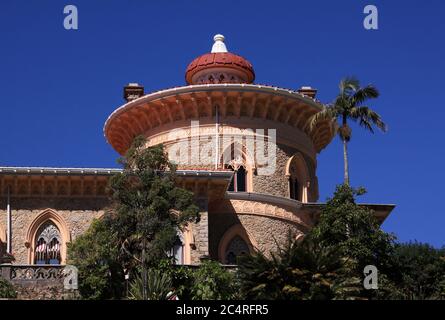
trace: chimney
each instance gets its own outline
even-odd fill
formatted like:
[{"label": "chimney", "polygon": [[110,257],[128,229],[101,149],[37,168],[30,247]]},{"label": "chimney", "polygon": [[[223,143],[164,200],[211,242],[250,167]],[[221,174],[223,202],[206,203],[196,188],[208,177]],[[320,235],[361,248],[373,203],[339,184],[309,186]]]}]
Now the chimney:
[{"label": "chimney", "polygon": [[141,97],[144,96],[144,87],[140,85],[137,83],[129,83],[128,85],[124,87],[124,99],[128,102],[129,102],[136,99]]},{"label": "chimney", "polygon": [[303,95],[307,96],[313,99],[315,99],[317,93],[317,89],[315,89],[309,86],[302,86],[299,90],[298,88],[298,93],[302,94]]}]

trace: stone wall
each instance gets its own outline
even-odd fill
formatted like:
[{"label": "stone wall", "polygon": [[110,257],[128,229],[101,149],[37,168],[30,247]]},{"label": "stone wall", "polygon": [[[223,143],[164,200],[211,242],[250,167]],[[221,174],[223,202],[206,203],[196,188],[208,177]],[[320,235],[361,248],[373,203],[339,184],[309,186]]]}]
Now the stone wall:
[{"label": "stone wall", "polygon": [[212,212],[209,216],[209,251],[211,259],[219,259],[218,252],[220,242],[225,233],[232,227],[236,225],[241,225],[251,242],[254,248],[268,255],[272,251],[277,251],[277,244],[282,245],[286,243],[289,232],[294,237],[298,234],[303,234],[303,232],[296,224],[280,219],[262,216],[245,214],[237,214],[233,212]]},{"label": "stone wall", "polygon": [[[14,264],[28,264],[28,249],[25,244],[28,240],[27,235],[31,225],[38,215],[47,209],[51,209],[61,216],[66,223],[67,230],[69,230],[69,241],[73,241],[78,236],[86,231],[94,219],[100,217],[105,211],[109,201],[105,198],[21,198],[11,199],[12,233],[12,252],[15,258]],[[5,230],[6,218],[6,205],[4,201],[0,201],[0,223]]]},{"label": "stone wall", "polygon": [[208,205],[207,200],[197,200],[200,208],[200,221],[192,226],[193,236],[193,241],[192,246],[190,252],[190,263],[194,265],[199,264],[202,258],[209,255],[209,226]]},{"label": "stone wall", "polygon": [[[277,145],[276,154],[276,171],[271,175],[253,175],[253,192],[274,195],[289,198],[289,181],[285,174],[287,162],[294,154],[298,152],[296,149],[283,145]],[[303,154],[308,170],[311,182],[311,185],[308,193],[309,201],[316,201],[318,196],[318,184],[315,175],[315,166],[310,158]]]},{"label": "stone wall", "polygon": [[288,160],[296,151],[284,146],[277,145],[276,152],[276,168],[275,172],[271,175],[253,175],[253,191],[257,193],[261,193],[284,197],[289,197],[288,190],[288,180],[285,175],[285,168]]},{"label": "stone wall", "polygon": [[298,234],[302,234],[299,228],[294,224],[282,220],[259,216],[249,215],[239,215],[239,219],[246,232],[254,238],[253,240],[258,250],[268,255],[272,252],[276,252],[278,248],[277,245],[282,246],[287,242],[289,233],[293,238]]},{"label": "stone wall", "polygon": [[218,247],[221,239],[226,231],[231,227],[237,224],[241,223],[236,213],[232,212],[224,212],[226,213],[218,212],[212,212],[209,216],[209,254],[212,259],[217,260],[219,259],[218,254]]}]

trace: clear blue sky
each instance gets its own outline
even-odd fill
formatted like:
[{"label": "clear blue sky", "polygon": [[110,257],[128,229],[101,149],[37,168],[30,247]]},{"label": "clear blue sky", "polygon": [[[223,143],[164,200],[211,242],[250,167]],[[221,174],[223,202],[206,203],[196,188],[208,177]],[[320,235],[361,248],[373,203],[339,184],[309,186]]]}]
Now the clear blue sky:
[{"label": "clear blue sky", "polygon": [[[123,103],[122,86],[129,82],[140,82],[150,91],[184,84],[184,72],[187,65],[196,56],[209,51],[214,33],[224,33],[229,51],[243,55],[253,63],[257,76],[256,82],[296,89],[304,84],[319,88],[319,99],[327,103],[336,96],[338,82],[344,76],[355,75],[365,84],[372,83],[380,89],[381,97],[371,105],[389,125],[389,133],[372,135],[355,127],[350,147],[351,177],[353,185],[366,187],[369,192],[360,201],[379,203],[394,203],[398,206],[384,224],[384,230],[396,233],[400,241],[417,240],[440,246],[445,245],[444,174],[444,127],[445,5],[442,0],[414,1],[339,0],[335,1],[210,1],[200,0],[178,1],[107,0],[99,1],[2,0],[0,6],[0,110],[0,165],[23,166],[115,167],[117,155],[105,141],[102,130],[105,120],[114,109]],[[318,167],[321,201],[325,200],[342,180],[343,167],[341,146],[337,138],[318,157]],[[378,5],[379,13],[379,31],[366,31],[362,26],[364,6],[368,4]],[[79,11],[79,31],[66,31],[63,27],[63,7],[68,4],[76,4]]]}]

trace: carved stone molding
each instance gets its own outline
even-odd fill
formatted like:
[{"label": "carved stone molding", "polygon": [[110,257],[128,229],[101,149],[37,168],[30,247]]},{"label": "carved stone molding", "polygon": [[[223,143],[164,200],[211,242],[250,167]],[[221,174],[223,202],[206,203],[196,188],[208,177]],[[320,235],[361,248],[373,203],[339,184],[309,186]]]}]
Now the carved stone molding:
[{"label": "carved stone molding", "polygon": [[233,212],[239,215],[253,215],[264,216],[277,219],[285,220],[292,223],[297,224],[307,230],[309,230],[312,226],[312,220],[309,214],[296,207],[295,208],[287,207],[278,204],[274,204],[258,201],[229,199],[224,201],[212,202],[209,206],[209,212]]}]

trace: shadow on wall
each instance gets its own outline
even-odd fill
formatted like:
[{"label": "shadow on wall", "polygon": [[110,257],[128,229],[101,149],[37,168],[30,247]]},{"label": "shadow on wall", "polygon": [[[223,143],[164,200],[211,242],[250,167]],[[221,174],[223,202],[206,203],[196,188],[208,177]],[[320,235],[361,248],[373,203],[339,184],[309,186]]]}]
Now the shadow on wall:
[{"label": "shadow on wall", "polygon": [[231,265],[236,264],[237,257],[241,255],[254,253],[255,249],[255,240],[250,237],[241,222],[233,207],[229,208],[226,212],[222,212],[212,211],[212,203],[209,206],[209,254],[212,259],[217,260],[224,264]]}]

